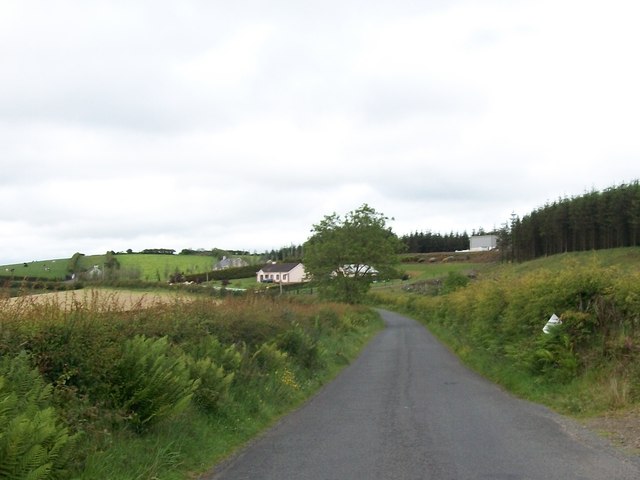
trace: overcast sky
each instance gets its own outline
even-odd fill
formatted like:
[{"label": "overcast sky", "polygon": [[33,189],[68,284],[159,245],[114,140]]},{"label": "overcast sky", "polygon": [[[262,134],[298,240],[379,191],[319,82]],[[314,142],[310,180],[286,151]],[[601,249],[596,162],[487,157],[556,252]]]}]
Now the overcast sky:
[{"label": "overcast sky", "polygon": [[500,227],[514,212],[521,217],[548,201],[633,181],[640,177],[640,27],[640,2],[633,0],[423,0],[113,1],[0,0],[0,264],[68,257],[77,251],[88,254],[149,248],[220,248],[259,251],[305,242],[313,225],[332,212],[343,214],[366,203],[394,219],[389,225],[400,235],[414,231],[459,232]]}]

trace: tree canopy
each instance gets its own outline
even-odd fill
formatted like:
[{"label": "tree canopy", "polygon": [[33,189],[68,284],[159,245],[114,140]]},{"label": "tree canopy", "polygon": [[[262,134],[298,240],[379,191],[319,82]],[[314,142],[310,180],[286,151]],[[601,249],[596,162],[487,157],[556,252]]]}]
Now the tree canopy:
[{"label": "tree canopy", "polygon": [[402,243],[387,225],[388,217],[364,203],[360,208],[348,213],[343,219],[336,213],[325,216],[321,222],[313,226],[312,235],[303,246],[305,270],[317,284],[321,295],[326,298],[351,303],[360,303],[369,289],[374,278],[387,278],[395,271],[395,267],[398,263],[397,255],[402,247]]},{"label": "tree canopy", "polygon": [[542,256],[567,252],[638,246],[640,242],[640,183],[637,181],[608,188],[603,191],[592,191],[577,197],[559,199],[535,210],[521,219],[514,215],[509,225],[505,225],[501,232],[500,247],[510,259],[517,261],[526,261]]},{"label": "tree canopy", "polygon": [[434,233],[430,231],[424,232],[419,232],[415,232],[401,236],[401,240],[406,246],[406,251],[409,253],[449,252],[468,249],[470,248],[470,239],[466,231],[461,234],[452,232],[447,234]]}]

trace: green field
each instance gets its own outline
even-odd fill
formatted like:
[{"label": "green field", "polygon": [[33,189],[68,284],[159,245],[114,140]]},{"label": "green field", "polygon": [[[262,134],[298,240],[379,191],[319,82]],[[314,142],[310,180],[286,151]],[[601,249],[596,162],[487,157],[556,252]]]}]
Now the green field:
[{"label": "green field", "polygon": [[68,259],[54,259],[43,261],[35,261],[24,263],[4,265],[0,266],[0,276],[7,277],[12,276],[18,279],[26,277],[35,277],[53,280],[63,280],[67,274],[68,260]]},{"label": "green field", "polygon": [[[211,271],[218,259],[210,256],[143,254],[116,254],[119,267],[115,273],[115,278],[123,280],[138,280],[146,282],[166,282],[172,274],[179,272],[188,275]],[[398,288],[407,283],[413,283],[446,276],[450,271],[465,274],[488,267],[486,263],[466,261],[442,262],[444,261],[432,262],[401,263],[400,270],[410,276],[408,281],[394,280],[374,285],[375,289],[386,288]],[[55,281],[63,280],[69,276],[70,258],[63,258],[0,266],[0,277],[13,277],[18,280],[27,277],[33,277]],[[87,255],[80,258],[79,265],[81,270],[87,271],[96,266],[104,271],[107,255]],[[228,286],[234,288],[255,288],[255,280],[253,276],[245,279],[233,279]],[[242,257],[250,263],[258,264],[262,258],[255,256]]]},{"label": "green field", "polygon": [[[110,274],[110,279],[123,280],[138,280],[146,282],[167,282],[171,275],[178,272],[186,275],[204,273],[212,270],[217,258],[211,256],[144,254],[136,253],[126,254],[122,253],[114,255],[120,267]],[[442,261],[449,254],[428,254],[422,255],[411,255],[420,261],[400,264],[399,270],[409,276],[407,281],[394,280],[375,284],[374,289],[399,288],[403,285],[445,277],[451,272],[466,274],[487,268],[488,263],[482,258],[472,255],[465,261],[466,256],[457,255],[454,261]],[[12,277],[18,280],[27,277],[34,277],[45,280],[60,281],[70,276],[69,267],[71,258],[62,258],[0,266],[0,277]],[[103,271],[107,255],[82,255],[79,261],[80,271],[90,271],[95,265]],[[228,286],[234,288],[251,288],[256,285],[253,277],[233,280]],[[251,264],[259,264],[263,258],[256,255],[242,257]],[[435,255],[439,255],[438,260],[434,262],[429,261]]]},{"label": "green field", "polygon": [[134,279],[137,273],[139,279],[145,281],[167,281],[171,275],[177,272],[187,274],[201,273],[211,271],[218,259],[208,256],[182,255],[129,254],[115,255],[120,265],[120,270],[126,273],[130,273]]},{"label": "green field", "polygon": [[[140,280],[148,282],[166,282],[172,274],[178,272],[187,275],[207,272],[212,270],[218,259],[213,256],[141,254],[131,253],[133,254],[119,254],[115,256],[119,264],[116,274],[117,278],[131,280]],[[0,266],[0,276],[20,279],[26,277],[34,277],[50,280],[64,280],[69,274],[70,258],[65,258],[6,265]],[[81,257],[79,264],[80,270],[90,270],[94,265],[103,270],[107,255],[87,255]],[[256,256],[252,256],[246,261],[258,263],[260,259]]]}]

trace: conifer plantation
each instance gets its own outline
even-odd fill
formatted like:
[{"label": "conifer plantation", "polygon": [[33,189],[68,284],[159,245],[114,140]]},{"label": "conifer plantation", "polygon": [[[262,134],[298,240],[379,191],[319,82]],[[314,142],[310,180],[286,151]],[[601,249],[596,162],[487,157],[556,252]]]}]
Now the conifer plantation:
[{"label": "conifer plantation", "polygon": [[593,191],[577,197],[559,199],[535,210],[521,219],[516,217],[512,221],[510,226],[506,226],[500,231],[501,246],[511,260],[524,261],[551,254],[635,246],[640,245],[640,185],[637,181],[608,188],[602,191]]}]

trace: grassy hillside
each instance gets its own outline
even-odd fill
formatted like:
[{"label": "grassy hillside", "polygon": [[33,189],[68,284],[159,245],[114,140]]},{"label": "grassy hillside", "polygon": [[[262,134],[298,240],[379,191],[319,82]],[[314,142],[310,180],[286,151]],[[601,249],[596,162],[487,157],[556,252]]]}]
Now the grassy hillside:
[{"label": "grassy hillside", "polygon": [[13,277],[18,278],[31,277],[53,280],[63,280],[67,274],[68,263],[69,259],[52,259],[44,261],[33,261],[24,263],[4,265],[0,266],[0,276],[5,277]]},{"label": "grassy hillside", "polygon": [[[537,270],[548,270],[554,272],[558,272],[576,265],[581,265],[598,269],[603,268],[614,267],[619,269],[624,273],[632,273],[640,271],[640,247],[628,247],[626,248],[621,248],[591,251],[566,253],[543,257],[530,261],[517,264],[512,264],[505,268],[499,268],[498,270],[508,274],[520,275]],[[502,265],[499,267],[506,267]]]},{"label": "grassy hillside", "polygon": [[[378,291],[373,294],[375,301],[406,312],[421,320],[455,350],[462,359],[481,372],[521,395],[546,403],[561,411],[587,415],[640,405],[640,247],[556,255],[521,264],[486,264],[477,268],[475,278],[471,280],[459,274],[448,274],[443,283],[452,278],[462,281],[452,282],[449,289]],[[564,322],[547,335],[541,330],[554,312]]]}]

